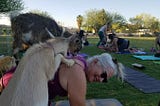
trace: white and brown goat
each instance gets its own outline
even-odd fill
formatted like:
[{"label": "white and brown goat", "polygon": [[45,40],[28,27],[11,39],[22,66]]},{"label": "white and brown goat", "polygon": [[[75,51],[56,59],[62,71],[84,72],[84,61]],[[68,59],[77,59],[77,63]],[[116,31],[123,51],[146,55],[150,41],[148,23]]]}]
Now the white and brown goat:
[{"label": "white and brown goat", "polygon": [[44,43],[35,44],[28,49],[25,54],[20,61],[14,74],[7,87],[5,88],[0,96],[0,105],[5,106],[47,106],[48,102],[48,81],[52,79],[53,78],[55,73],[61,62],[62,62],[70,66],[74,64],[74,61],[71,59],[66,59],[65,57],[68,50],[70,53],[74,53],[78,51],[82,48],[82,43],[81,38],[77,35],[73,35],[69,38],[66,38],[58,37],[51,39]]}]

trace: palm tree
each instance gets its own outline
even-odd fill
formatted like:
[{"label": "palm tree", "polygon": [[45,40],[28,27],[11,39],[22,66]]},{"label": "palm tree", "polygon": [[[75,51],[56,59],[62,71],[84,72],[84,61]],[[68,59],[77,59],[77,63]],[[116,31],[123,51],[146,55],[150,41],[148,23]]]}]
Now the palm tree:
[{"label": "palm tree", "polygon": [[78,15],[77,18],[77,23],[78,29],[80,32],[81,25],[82,27],[83,17],[80,15]]}]

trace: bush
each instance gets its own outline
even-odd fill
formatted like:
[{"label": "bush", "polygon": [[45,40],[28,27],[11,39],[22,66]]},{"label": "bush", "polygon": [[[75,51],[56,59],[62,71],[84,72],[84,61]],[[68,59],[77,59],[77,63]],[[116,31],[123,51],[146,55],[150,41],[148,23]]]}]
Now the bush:
[{"label": "bush", "polygon": [[142,34],[141,37],[152,37],[154,36],[148,33],[144,33],[146,34]]}]

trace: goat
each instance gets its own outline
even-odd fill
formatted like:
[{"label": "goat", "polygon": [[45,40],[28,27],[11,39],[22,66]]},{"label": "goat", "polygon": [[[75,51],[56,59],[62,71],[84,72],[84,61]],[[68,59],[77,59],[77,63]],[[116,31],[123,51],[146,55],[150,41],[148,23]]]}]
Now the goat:
[{"label": "goat", "polygon": [[15,14],[13,12],[10,17],[11,19],[11,25],[12,35],[14,40],[13,41],[13,54],[16,59],[19,59],[18,54],[20,51],[24,51],[34,44],[37,43],[41,42],[45,42],[47,40],[51,38],[51,37],[47,31],[45,30],[46,28],[56,37],[61,37],[59,36],[66,37],[66,38],[72,35],[70,32],[66,31],[62,27],[58,25],[54,19],[40,15],[32,13],[28,13],[20,14],[17,16],[13,15]]},{"label": "goat", "polygon": [[35,44],[28,49],[20,61],[18,65],[12,78],[8,84],[8,85],[3,91],[0,97],[0,104],[3,106],[47,106],[48,102],[48,81],[52,79],[53,78],[55,73],[61,62],[63,62],[70,66],[74,64],[74,61],[71,59],[67,59],[63,56],[66,56],[68,50],[71,53],[75,53],[79,51],[82,47],[82,44],[81,37],[76,35],[72,35],[71,37],[67,38],[58,37],[53,39],[47,40],[46,42],[42,43]]}]

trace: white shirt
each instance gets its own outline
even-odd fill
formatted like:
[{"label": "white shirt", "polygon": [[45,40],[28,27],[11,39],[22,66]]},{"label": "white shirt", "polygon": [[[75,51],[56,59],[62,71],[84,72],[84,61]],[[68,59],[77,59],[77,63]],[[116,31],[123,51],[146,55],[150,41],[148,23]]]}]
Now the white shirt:
[{"label": "white shirt", "polygon": [[99,30],[100,33],[100,31],[103,32],[104,35],[106,35],[107,25],[102,26]]}]

